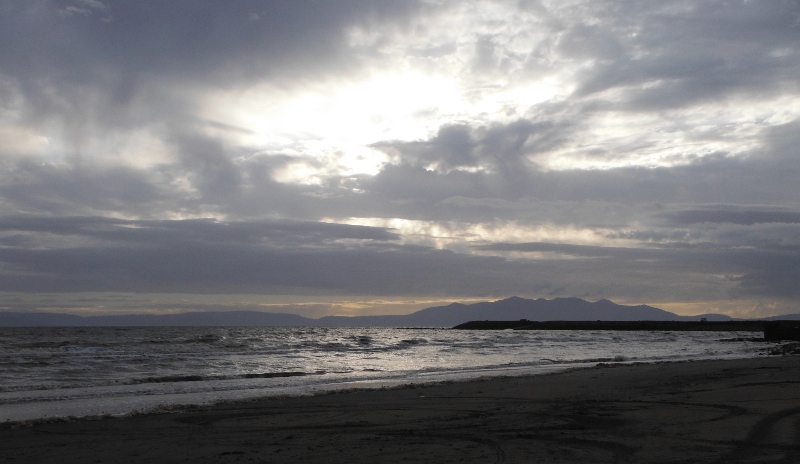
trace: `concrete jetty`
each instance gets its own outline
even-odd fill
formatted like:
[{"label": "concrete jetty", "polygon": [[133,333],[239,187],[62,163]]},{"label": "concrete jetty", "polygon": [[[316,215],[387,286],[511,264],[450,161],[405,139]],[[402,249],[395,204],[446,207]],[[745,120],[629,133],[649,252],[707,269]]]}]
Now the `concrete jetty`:
[{"label": "concrete jetty", "polygon": [[757,320],[735,321],[591,321],[531,321],[522,319],[514,321],[472,321],[453,327],[459,330],[606,330],[633,331],[738,331],[763,332],[765,340],[770,341],[792,340],[800,341],[800,320],[783,320],[771,321]]},{"label": "concrete jetty", "polygon": [[800,320],[779,320],[777,321],[770,321],[765,324],[764,333],[764,338],[771,341],[790,340],[800,341]]},{"label": "concrete jetty", "polygon": [[507,329],[520,330],[610,330],[633,331],[742,331],[763,332],[768,321],[531,321],[523,319],[515,321],[472,321],[458,325],[453,329],[466,330],[503,330]]}]

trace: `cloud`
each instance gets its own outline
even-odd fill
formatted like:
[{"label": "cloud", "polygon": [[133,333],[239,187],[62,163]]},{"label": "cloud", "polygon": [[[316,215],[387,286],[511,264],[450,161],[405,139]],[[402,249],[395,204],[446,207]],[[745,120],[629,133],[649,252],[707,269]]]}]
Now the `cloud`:
[{"label": "cloud", "polygon": [[678,225],[688,225],[702,223],[726,223],[746,225],[751,225],[765,223],[785,223],[796,224],[800,223],[800,212],[794,211],[735,210],[685,210],[670,214],[668,217],[672,222]]},{"label": "cloud", "polygon": [[148,1],[48,0],[0,4],[0,254],[2,287],[27,292],[104,291],[417,295],[550,295],[694,301],[705,299],[795,299],[800,193],[796,186],[800,162],[800,56],[798,50],[800,7],[796,1],[575,1],[349,1],[285,2],[248,0],[225,5],[210,1]]},{"label": "cloud", "polygon": [[[782,83],[792,81],[791,76],[797,72],[797,61],[776,59],[783,49],[792,49],[800,32],[797,27],[798,9],[795,1],[780,1],[774,3],[740,2],[691,4],[684,2],[665,2],[655,8],[629,2],[624,5],[604,6],[617,9],[618,15],[603,17],[605,29],[613,31],[627,53],[615,55],[613,59],[589,71],[580,90],[581,94],[595,93],[622,86],[629,87],[649,83],[657,84],[634,91],[629,101],[636,107],[669,107],[682,106],[739,93],[769,93],[780,88]],[[603,55],[595,50],[591,58]],[[592,48],[580,47],[582,53]]]},{"label": "cloud", "polygon": [[[250,0],[223,6],[211,1],[182,1],[166,3],[155,1],[130,2],[112,1],[40,2],[5,7],[2,16],[4,27],[3,42],[14,45],[1,63],[4,69],[19,72],[35,72],[39,75],[59,69],[70,71],[65,78],[82,79],[98,79],[98,66],[121,73],[144,74],[169,74],[204,78],[227,69],[226,77],[237,77],[239,72],[253,73],[297,71],[297,65],[315,66],[339,56],[345,28],[381,17],[400,18],[414,10],[413,1],[372,2],[354,0],[343,2],[324,1],[293,4],[289,2],[255,1]],[[65,18],[58,15],[62,4],[66,8],[111,11],[113,24],[86,18]],[[48,26],[47,34],[33,34],[31,26]],[[71,39],[69,48],[58,48],[58,40]],[[22,54],[39,51],[39,56],[22,59]],[[11,40],[14,34],[31,40]]]},{"label": "cloud", "polygon": [[0,255],[4,270],[1,277],[4,290],[21,292],[84,291],[238,293],[273,293],[288,289],[301,292],[318,291],[365,294],[407,294],[437,292],[451,287],[462,288],[477,282],[476,270],[487,265],[491,268],[501,267],[502,260],[469,256],[417,247],[392,245],[399,236],[381,228],[290,221],[229,223],[207,220],[169,221],[127,221],[96,217],[46,218],[18,216],[5,218],[0,224],[5,236]]},{"label": "cloud", "polygon": [[800,257],[800,253],[796,248],[794,253],[774,256],[760,269],[742,276],[738,293],[749,296],[753,295],[761,297],[795,299],[800,296],[800,290],[796,284],[800,278],[800,266],[797,261]]},{"label": "cloud", "polygon": [[34,216],[5,216],[0,221],[0,231],[75,236],[121,243],[159,245],[166,243],[171,244],[182,241],[215,242],[246,242],[263,243],[268,240],[280,240],[282,244],[291,242],[309,244],[342,239],[376,240],[380,241],[395,240],[399,237],[390,231],[379,228],[287,220],[274,221],[222,222],[211,219],[177,220],[170,221],[148,220],[126,220],[101,217],[62,217],[58,218]]},{"label": "cloud", "polygon": [[27,160],[23,160],[0,168],[0,175],[3,179],[0,189],[0,198],[6,201],[0,203],[0,211],[6,213],[18,211],[33,211],[57,214],[70,214],[103,211],[115,211],[142,214],[146,215],[152,209],[158,208],[169,194],[159,180],[142,171],[120,166],[110,166],[100,167],[34,163]]},{"label": "cloud", "polygon": [[[249,1],[224,6],[213,2],[62,2],[43,1],[26,4],[5,4],[0,13],[0,43],[5,51],[0,59],[0,80],[14,100],[14,110],[0,115],[0,123],[21,125],[49,140],[49,149],[62,161],[109,159],[109,152],[122,151],[143,131],[169,142],[172,130],[183,131],[198,119],[198,113],[211,92],[235,90],[268,80],[281,84],[311,74],[338,75],[360,67],[357,57],[347,52],[346,29],[361,23],[403,18],[415,8],[411,1],[371,2],[354,0],[345,2],[318,2],[293,4],[289,2]],[[89,13],[103,10],[112,15],[102,20]],[[60,15],[67,8],[88,14]]]},{"label": "cloud", "polygon": [[527,156],[550,149],[557,140],[558,132],[554,129],[552,123],[541,123],[537,124],[527,120],[519,120],[506,124],[497,123],[487,126],[472,127],[464,124],[442,126],[435,137],[423,142],[400,142],[376,144],[376,146],[386,149],[390,148],[401,154],[402,162],[446,172],[455,169],[479,168],[492,172],[499,172],[505,175],[512,175],[520,170],[536,169],[527,161]]},{"label": "cloud", "polygon": [[[720,240],[681,245],[677,241],[641,247],[584,246],[565,243],[497,243],[473,246],[476,251],[493,252],[488,255],[455,252],[399,243],[400,234],[384,228],[292,221],[262,221],[222,222],[213,220],[149,221],[87,217],[51,218],[16,216],[0,220],[3,289],[19,292],[62,292],[66,291],[278,294],[285,292],[372,295],[501,295],[507,293],[576,294],[589,297],[610,293],[627,298],[640,298],[644,293],[663,294],[657,285],[686,283],[686,275],[738,275],[743,277],[720,282],[693,282],[697,290],[717,294],[761,295],[771,292],[783,297],[793,295],[783,281],[767,279],[765,273],[793,269],[789,263],[800,254],[800,229],[796,230],[797,244],[777,249],[769,244],[743,249],[743,240],[722,244]],[[492,256],[514,252],[526,254],[539,253],[532,258]],[[603,277],[603,268],[615,271]]]}]

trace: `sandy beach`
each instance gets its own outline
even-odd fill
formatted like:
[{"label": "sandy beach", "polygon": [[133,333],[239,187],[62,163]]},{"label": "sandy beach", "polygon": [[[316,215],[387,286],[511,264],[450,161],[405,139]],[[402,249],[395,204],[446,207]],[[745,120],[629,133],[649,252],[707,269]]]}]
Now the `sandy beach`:
[{"label": "sandy beach", "polygon": [[737,360],[628,365],[600,365],[594,368],[540,376],[487,379],[470,382],[386,390],[341,392],[310,397],[277,398],[115,418],[15,425],[4,424],[0,430],[0,455],[5,462],[30,463],[157,462],[373,463],[380,462],[507,462],[584,463],[627,462],[679,463],[800,462],[800,356],[787,356]]}]

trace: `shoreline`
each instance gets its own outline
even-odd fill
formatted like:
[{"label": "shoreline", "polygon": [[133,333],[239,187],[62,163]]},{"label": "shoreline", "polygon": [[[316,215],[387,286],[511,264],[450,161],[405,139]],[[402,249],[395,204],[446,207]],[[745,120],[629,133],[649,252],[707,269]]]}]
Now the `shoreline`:
[{"label": "shoreline", "polygon": [[[424,377],[388,377],[384,378],[336,381],[298,386],[279,386],[199,392],[144,393],[137,395],[110,396],[106,397],[45,400],[38,402],[11,403],[0,407],[3,418],[0,422],[0,428],[28,424],[64,422],[128,417],[134,415],[158,414],[164,412],[228,404],[255,402],[275,398],[299,398],[353,391],[391,390],[510,378],[522,378],[555,375],[578,370],[635,365],[680,363],[738,359],[748,359],[764,355],[764,351],[751,353],[748,357],[721,357],[641,361],[611,358],[588,360],[578,362],[481,369],[469,375],[463,372],[439,373],[427,373]],[[36,410],[40,416],[31,415],[30,410]]]},{"label": "shoreline", "polygon": [[599,365],[537,375],[484,378],[427,385],[406,385],[390,388],[341,391],[298,397],[274,397],[181,408],[177,411],[131,414],[123,417],[43,421],[0,427],[0,452],[16,462],[84,462],[91,460],[122,462],[169,461],[232,462],[243,459],[259,462],[394,462],[406,459],[412,462],[745,462],[770,456],[789,462],[800,456],[800,356],[760,357],[736,359]]},{"label": "shoreline", "polygon": [[[559,366],[550,371],[536,373],[487,375],[479,377],[412,382],[396,383],[372,387],[366,386],[359,386],[340,388],[323,388],[303,393],[279,393],[260,396],[217,400],[205,403],[165,404],[142,410],[136,410],[120,414],[97,414],[77,416],[48,416],[37,418],[17,420],[8,419],[0,423],[0,430],[28,427],[47,424],[120,419],[125,419],[129,417],[179,413],[199,409],[261,402],[278,399],[282,400],[364,392],[421,389],[448,385],[499,380],[532,378],[544,376],[554,376],[579,371],[606,368],[614,368],[630,366],[672,364],[719,361],[733,361],[752,358],[738,358],[728,359],[716,358],[714,359],[686,359],[671,361],[662,360],[656,361],[612,361],[592,362],[587,365],[568,367]],[[361,381],[325,384],[319,385],[323,387],[372,383]]]}]

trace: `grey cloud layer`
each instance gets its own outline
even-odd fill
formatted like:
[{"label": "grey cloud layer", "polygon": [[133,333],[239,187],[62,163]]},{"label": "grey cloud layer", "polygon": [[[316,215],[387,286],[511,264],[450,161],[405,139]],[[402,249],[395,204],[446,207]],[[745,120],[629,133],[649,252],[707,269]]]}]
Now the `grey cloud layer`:
[{"label": "grey cloud layer", "polygon": [[138,90],[137,83],[159,76],[196,81],[212,80],[221,85],[233,85],[266,74],[295,75],[327,68],[338,60],[348,60],[342,52],[344,28],[366,21],[384,18],[400,19],[414,10],[414,1],[364,1],[360,0],[296,2],[249,0],[224,5],[213,1],[136,2],[106,1],[103,8],[85,9],[85,14],[70,13],[69,6],[87,5],[79,0],[19,2],[4,1],[0,13],[0,40],[6,47],[0,65],[4,74],[20,78],[37,77],[29,83],[31,92],[44,90],[34,86],[53,85],[68,91],[70,85],[101,86],[122,103]]},{"label": "grey cloud layer", "polygon": [[604,25],[597,27],[577,26],[569,31],[561,46],[564,51],[598,59],[601,64],[589,70],[579,92],[583,94],[595,93],[619,86],[634,86],[663,79],[664,85],[633,91],[629,101],[635,107],[662,109],[689,104],[693,101],[729,97],[737,92],[756,95],[775,91],[777,81],[796,87],[797,60],[780,59],[782,53],[796,53],[798,6],[796,1],[784,0],[773,2],[663,2],[657,6],[637,1],[602,3]]},{"label": "grey cloud layer", "polygon": [[[475,256],[396,243],[400,236],[383,228],[292,221],[224,222],[205,220],[165,221],[129,221],[92,217],[48,218],[17,216],[1,220],[0,259],[4,269],[0,280],[7,291],[193,292],[208,293],[272,293],[289,290],[304,293],[323,291],[346,294],[387,295],[429,294],[482,296],[524,291],[556,295],[566,292],[596,297],[612,292],[619,296],[642,297],[646,294],[664,294],[656,286],[687,278],[680,274],[698,275],[703,274],[739,276],[716,283],[699,284],[697,291],[719,294],[798,296],[795,284],[800,274],[800,227],[782,231],[781,237],[793,237],[794,244],[751,239],[753,234],[714,230],[701,239],[727,234],[727,240],[718,238],[712,241],[652,243],[645,248],[607,247],[546,243],[504,243],[475,246],[476,250],[500,252],[544,252],[564,256],[532,261],[488,256]],[[606,269],[615,269],[611,275],[602,275]]]},{"label": "grey cloud layer", "polygon": [[[582,144],[599,116],[621,113],[636,118],[661,117],[665,133],[686,133],[690,143],[727,142],[736,134],[713,121],[687,122],[684,112],[701,105],[748,105],[761,99],[800,96],[800,4],[795,1],[632,1],[578,2],[574,6],[543,2],[508,2],[509,11],[538,11],[547,34],[528,49],[512,51],[499,35],[476,33],[473,58],[463,72],[477,89],[493,76],[507,75],[510,82],[524,82],[573,66],[576,70],[575,91],[560,101],[546,102],[494,121],[487,116],[442,124],[429,138],[413,141],[383,140],[372,144],[392,157],[375,175],[328,175],[318,183],[298,184],[276,182],[275,174],[293,162],[324,163],[307,153],[267,154],[216,135],[250,131],[228,121],[205,120],[196,115],[201,93],[210,89],[231,91],[264,82],[287,87],[333,76],[343,80],[384,63],[388,38],[358,49],[347,45],[347,30],[355,26],[413,34],[419,17],[458,8],[460,2],[372,1],[122,2],[52,1],[0,2],[0,122],[34,130],[56,127],[68,142],[56,152],[0,153],[0,288],[10,291],[273,292],[504,296],[512,294],[658,299],[777,298],[797,300],[800,277],[800,121],[780,113],[781,123],[758,129],[745,153],[695,153],[691,145],[674,166],[545,170],[547,156]],[[603,247],[564,243],[468,243],[457,252],[419,246],[396,230],[321,223],[322,219],[393,218],[444,223],[560,227],[595,230],[610,242]],[[89,159],[85,148],[100,137],[128,136],[139,131],[151,135],[176,155],[143,167],[118,161],[115,154]],[[634,138],[623,143],[584,148],[585,159],[614,160],[654,148],[652,141]],[[445,59],[466,45],[444,43],[417,52],[426,60]],[[220,220],[164,221],[170,217],[215,216]],[[748,124],[767,124],[754,114]]]},{"label": "grey cloud layer", "polygon": [[332,224],[292,222],[262,222],[226,223],[204,220],[174,221],[126,221],[87,217],[54,219],[11,217],[2,221],[0,228],[5,234],[0,259],[4,266],[3,288],[9,291],[104,291],[147,292],[170,291],[212,293],[266,293],[289,289],[310,292],[324,290],[336,293],[389,294],[460,292],[482,280],[478,269],[493,269],[510,277],[515,266],[506,269],[499,258],[475,258],[450,252],[392,244],[398,237],[386,229]]}]

